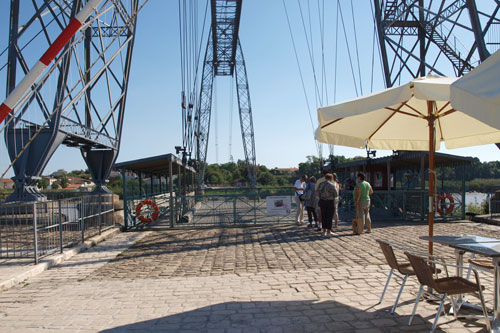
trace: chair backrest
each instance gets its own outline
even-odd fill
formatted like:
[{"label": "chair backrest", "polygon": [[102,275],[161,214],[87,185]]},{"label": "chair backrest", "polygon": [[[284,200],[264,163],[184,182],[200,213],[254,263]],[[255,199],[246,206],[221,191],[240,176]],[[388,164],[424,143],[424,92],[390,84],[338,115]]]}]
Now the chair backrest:
[{"label": "chair backrest", "polygon": [[433,277],[433,273],[429,265],[425,260],[425,258],[412,254],[408,252],[405,252],[406,256],[407,256],[414,271],[420,283],[421,284],[435,289],[434,279]]},{"label": "chair backrest", "polygon": [[399,270],[397,259],[391,246],[387,242],[380,240],[376,240],[379,244],[389,266],[393,269]]}]

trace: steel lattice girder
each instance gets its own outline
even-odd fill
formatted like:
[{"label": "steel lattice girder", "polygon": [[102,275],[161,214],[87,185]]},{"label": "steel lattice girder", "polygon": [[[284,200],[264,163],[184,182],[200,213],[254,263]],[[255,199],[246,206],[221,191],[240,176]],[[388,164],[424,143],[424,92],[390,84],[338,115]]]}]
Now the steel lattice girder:
[{"label": "steel lattice girder", "polygon": [[[246,67],[240,43],[238,39],[235,61],[235,72],[240,122],[241,131],[246,163],[247,163],[248,173],[251,186],[256,186],[256,159],[254,133],[249,88]],[[215,79],[213,62],[207,59],[212,59],[213,46],[210,38],[209,38],[206,51],[203,69],[202,83],[200,93],[200,102],[195,119],[196,123],[196,156],[200,164],[200,168],[198,174],[198,184],[201,185],[204,178],[210,129],[210,123],[212,103],[213,80]]]},{"label": "steel lattice girder", "polygon": [[200,166],[198,174],[198,185],[202,184],[204,178],[208,146],[212,101],[213,80],[218,76],[227,76],[235,74],[239,109],[240,123],[245,156],[251,186],[256,186],[256,160],[252,114],[247,74],[245,63],[238,35],[242,0],[212,0],[212,28],[208,40],[203,66],[203,72],[199,103],[195,119],[196,156]]},{"label": "steel lattice girder", "polygon": [[[493,10],[481,11],[476,8],[476,0],[463,0],[432,2],[421,0],[406,0],[392,1],[374,0],[375,11],[385,82],[387,87],[420,76],[424,76],[430,71],[443,76],[449,67],[456,76],[461,76],[471,70],[479,60],[474,61],[473,57],[478,56],[481,62],[491,54],[487,48],[484,40],[492,24],[499,24],[498,11],[500,7],[500,3],[494,0],[477,2],[483,5],[489,5]],[[455,33],[460,33],[460,42],[465,44],[456,43]]]},{"label": "steel lattice girder", "polygon": [[225,75],[233,75],[238,35],[242,4],[242,0],[211,0],[212,12],[212,28],[211,28],[213,48],[213,63],[215,74],[216,76]]},{"label": "steel lattice girder", "polygon": [[[61,142],[67,145],[81,148],[86,154],[94,150],[116,151],[112,155],[116,157],[120,141],[137,15],[140,0],[109,0],[102,3],[86,22],[85,26],[73,37],[38,80],[15,107],[7,119],[8,123],[3,129],[15,173],[15,180],[20,192],[27,186],[34,186],[43,169]],[[7,93],[15,89],[16,77],[24,76],[44,48],[49,47],[83,5],[83,1],[26,1],[11,0]],[[18,23],[20,12],[27,20]],[[96,184],[104,179],[96,179]]]},{"label": "steel lattice girder", "polygon": [[197,174],[198,178],[198,185],[202,185],[204,176],[208,146],[209,135],[212,103],[212,98],[214,74],[214,68],[212,60],[213,58],[213,47],[212,40],[209,35],[203,66],[203,70],[199,103],[195,118],[195,126],[196,154],[197,160],[200,164],[200,168]]},{"label": "steel lattice girder", "polygon": [[250,183],[252,187],[256,185],[256,156],[254,134],[253,122],[247,73],[243,54],[240,42],[238,37],[236,56],[236,61],[235,65],[236,71],[236,82],[239,110],[240,122],[243,145]]}]

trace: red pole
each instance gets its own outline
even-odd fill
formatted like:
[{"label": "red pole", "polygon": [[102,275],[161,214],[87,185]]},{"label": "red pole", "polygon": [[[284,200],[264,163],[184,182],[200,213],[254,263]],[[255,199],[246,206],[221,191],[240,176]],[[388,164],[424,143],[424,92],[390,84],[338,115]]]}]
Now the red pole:
[{"label": "red pole", "polygon": [[[433,237],[434,211],[434,184],[435,176],[434,169],[435,145],[434,147],[435,139],[435,132],[434,127],[435,117],[433,111],[434,101],[427,101],[428,114],[429,134],[429,237]],[[433,242],[429,240],[429,253],[433,255]]]}]

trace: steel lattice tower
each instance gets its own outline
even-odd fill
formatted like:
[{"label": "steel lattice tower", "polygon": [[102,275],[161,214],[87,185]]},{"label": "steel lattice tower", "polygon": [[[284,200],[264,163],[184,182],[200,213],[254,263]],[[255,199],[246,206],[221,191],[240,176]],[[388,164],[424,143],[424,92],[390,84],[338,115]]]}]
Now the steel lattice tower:
[{"label": "steel lattice tower", "polygon": [[[79,148],[96,185],[96,192],[108,192],[105,183],[119,152],[135,33],[137,14],[141,7],[140,0],[104,0],[94,9],[83,25],[48,65],[46,69],[15,106],[7,117],[3,128],[5,140],[15,174],[16,190],[7,201],[21,200],[26,201],[45,199],[36,187],[44,168],[59,145]],[[57,42],[60,35],[85,5],[91,1],[39,0],[29,1],[11,0],[7,76],[7,96],[15,89],[19,79],[24,77],[36,59],[43,51]],[[21,12],[23,22],[19,22]]]},{"label": "steel lattice tower", "polygon": [[208,146],[212,101],[213,81],[216,76],[235,76],[242,138],[250,183],[252,187],[256,185],[256,160],[252,114],[247,73],[241,45],[238,37],[242,0],[211,0],[211,8],[212,20],[211,29],[207,44],[203,67],[199,106],[196,111],[195,122],[196,157],[200,165],[198,176],[199,186],[203,182]]},{"label": "steel lattice tower", "polygon": [[[498,49],[498,36],[492,36],[497,29],[491,28],[500,26],[499,14],[500,2],[493,0],[483,0],[479,2],[472,0],[436,1],[412,0],[374,0],[375,14],[385,82],[386,87],[390,87],[417,77],[426,76],[429,72],[444,76],[452,71],[457,76],[462,76],[488,57],[494,51]],[[488,43],[488,39],[494,41]]]}]

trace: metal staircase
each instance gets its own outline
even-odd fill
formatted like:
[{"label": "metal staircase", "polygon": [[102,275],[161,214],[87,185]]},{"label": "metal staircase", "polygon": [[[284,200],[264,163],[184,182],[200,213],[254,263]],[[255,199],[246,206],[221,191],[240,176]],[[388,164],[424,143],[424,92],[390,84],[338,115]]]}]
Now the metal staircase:
[{"label": "metal staircase", "polygon": [[446,39],[441,36],[435,28],[435,27],[430,25],[426,25],[425,30],[428,37],[434,44],[438,46],[441,51],[450,61],[455,69],[457,77],[463,75],[471,71],[473,67],[470,63],[460,57],[460,54],[450,46]]}]

